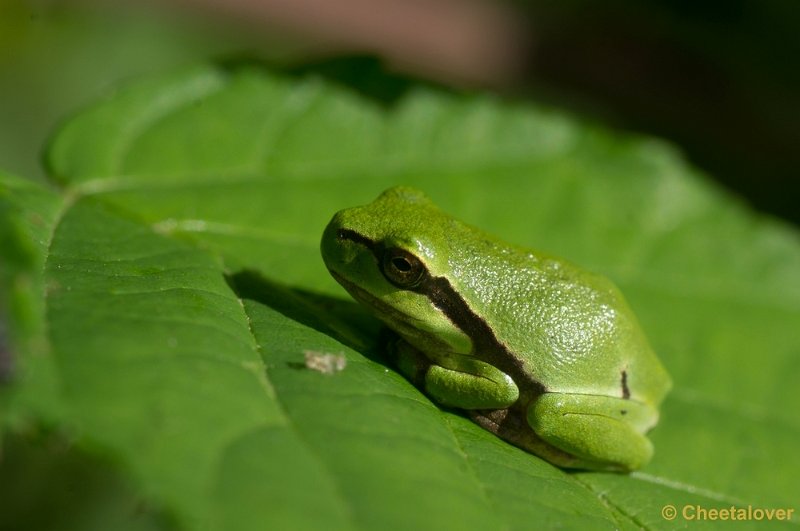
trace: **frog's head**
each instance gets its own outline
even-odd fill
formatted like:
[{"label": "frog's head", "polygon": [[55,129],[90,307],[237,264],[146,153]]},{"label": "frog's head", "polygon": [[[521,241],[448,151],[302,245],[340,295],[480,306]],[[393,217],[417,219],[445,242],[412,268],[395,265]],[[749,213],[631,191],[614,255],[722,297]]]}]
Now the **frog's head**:
[{"label": "frog's head", "polygon": [[436,278],[447,276],[449,246],[448,231],[458,230],[458,222],[441,211],[420,191],[406,187],[395,187],[384,192],[371,203],[337,212],[324,231],[321,243],[321,250],[324,262],[334,278],[357,300],[371,309],[373,313],[410,342],[418,347],[433,340],[446,342],[452,349],[462,352],[469,349],[468,341],[435,304]]}]

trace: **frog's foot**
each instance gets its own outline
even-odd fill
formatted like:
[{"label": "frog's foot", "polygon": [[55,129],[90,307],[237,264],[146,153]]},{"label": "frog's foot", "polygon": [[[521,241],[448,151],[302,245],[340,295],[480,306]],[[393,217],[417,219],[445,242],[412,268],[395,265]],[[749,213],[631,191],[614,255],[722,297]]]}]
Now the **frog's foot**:
[{"label": "frog's foot", "polygon": [[480,409],[496,409],[508,407],[515,403],[519,396],[519,390],[511,378],[492,366],[467,356],[451,356],[447,359],[453,363],[454,368],[446,368],[434,363],[425,355],[403,340],[397,340],[390,346],[399,369],[406,377],[438,403],[443,405],[467,410]]},{"label": "frog's foot", "polygon": [[574,456],[574,462],[562,466],[592,469],[629,471],[643,467],[650,459],[653,452],[652,444],[644,434],[654,423],[658,413],[654,409],[642,403],[627,399],[603,396],[554,393],[544,393],[529,406],[527,415],[529,424],[540,438],[554,447]]}]

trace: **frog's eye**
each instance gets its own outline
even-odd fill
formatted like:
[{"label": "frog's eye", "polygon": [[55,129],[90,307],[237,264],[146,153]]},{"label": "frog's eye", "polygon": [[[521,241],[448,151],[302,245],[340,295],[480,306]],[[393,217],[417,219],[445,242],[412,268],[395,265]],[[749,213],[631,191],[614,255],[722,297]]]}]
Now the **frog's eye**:
[{"label": "frog's eye", "polygon": [[382,264],[383,273],[388,280],[395,285],[402,288],[412,288],[418,286],[426,272],[426,268],[420,260],[410,253],[402,249],[396,248],[390,248],[383,253]]}]

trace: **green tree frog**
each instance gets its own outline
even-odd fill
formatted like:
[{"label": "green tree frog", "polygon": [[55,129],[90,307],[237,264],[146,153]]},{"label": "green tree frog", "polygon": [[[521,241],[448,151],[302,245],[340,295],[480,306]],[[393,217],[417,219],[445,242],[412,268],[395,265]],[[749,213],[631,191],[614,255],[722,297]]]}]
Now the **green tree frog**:
[{"label": "green tree frog", "polygon": [[671,385],[669,376],[651,348],[622,294],[607,278],[582,270],[566,261],[502,241],[443,212],[424,194],[407,186],[388,189],[370,204],[336,212],[322,235],[321,252],[329,273],[358,301],[362,303],[397,334],[388,344],[399,371],[440,405],[465,410],[476,423],[504,439],[561,467],[629,471],[647,464],[654,450],[646,434],[658,421],[658,407]]}]

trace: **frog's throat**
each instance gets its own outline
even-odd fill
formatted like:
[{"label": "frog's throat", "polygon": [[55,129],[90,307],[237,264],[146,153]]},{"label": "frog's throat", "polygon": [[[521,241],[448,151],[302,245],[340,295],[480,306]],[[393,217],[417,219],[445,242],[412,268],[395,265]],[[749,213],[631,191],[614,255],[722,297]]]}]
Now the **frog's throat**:
[{"label": "frog's throat", "polygon": [[437,351],[448,352],[453,349],[448,343],[436,336],[424,330],[419,319],[413,317],[384,302],[356,284],[348,280],[333,270],[329,269],[330,274],[357,300],[374,310],[378,317],[409,342],[414,343],[410,338],[416,338],[426,344],[433,345]]},{"label": "frog's throat", "polygon": [[[527,403],[546,392],[546,388],[527,371],[521,359],[513,355],[506,346],[497,338],[492,329],[483,319],[472,310],[460,294],[455,290],[446,277],[433,277],[421,259],[423,266],[423,272],[420,282],[407,290],[426,296],[448,319],[456,327],[470,338],[475,358],[492,365],[511,377],[520,389],[520,402]],[[377,265],[381,262],[384,245],[350,229],[340,229],[336,236],[341,240],[347,240],[367,248],[375,257]]]}]

